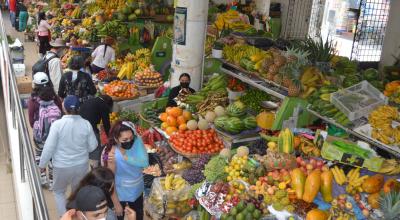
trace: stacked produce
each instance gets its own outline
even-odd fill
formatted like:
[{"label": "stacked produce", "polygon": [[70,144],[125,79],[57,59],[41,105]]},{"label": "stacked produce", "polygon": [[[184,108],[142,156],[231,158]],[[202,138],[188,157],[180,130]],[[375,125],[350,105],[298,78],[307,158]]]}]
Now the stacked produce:
[{"label": "stacked produce", "polygon": [[124,98],[129,99],[138,97],[139,95],[136,85],[126,82],[117,80],[105,85],[104,88],[104,92],[108,95],[112,97],[119,98]]},{"label": "stacked produce", "polygon": [[210,79],[204,86],[201,90],[192,95],[188,95],[185,100],[185,103],[193,105],[197,105],[202,102],[206,99],[208,95],[215,93],[219,93],[224,94],[226,93],[227,81],[226,77],[224,74],[220,74],[222,75],[215,76]]},{"label": "stacked produce", "polygon": [[162,77],[160,73],[155,71],[154,68],[148,67],[150,68],[147,68],[142,71],[137,71],[135,74],[135,81],[139,86],[143,86],[156,88],[160,87],[163,83]]},{"label": "stacked produce", "polygon": [[120,120],[120,119],[117,112],[113,112],[109,114],[110,118],[110,121],[111,125],[115,124],[116,122]]},{"label": "stacked produce", "polygon": [[245,21],[243,15],[241,15],[238,11],[234,10],[227,10],[229,11],[219,14],[218,14],[217,18],[214,24],[217,28],[219,30],[221,30],[225,28],[227,29],[231,29],[237,31],[245,31],[251,28],[252,26],[246,22]]},{"label": "stacked produce", "polygon": [[182,176],[188,183],[192,185],[198,183],[199,183],[205,180],[205,177],[203,173],[206,163],[207,164],[211,157],[209,155],[205,155],[203,154],[194,162],[193,163],[191,168],[184,171],[182,175]]},{"label": "stacked produce", "polygon": [[125,110],[124,110],[119,113],[119,117],[120,119],[125,121],[129,121],[133,123],[137,123],[139,120],[138,114],[132,110],[127,110],[129,109]]},{"label": "stacked produce", "polygon": [[[192,114],[189,112],[185,110],[185,111],[178,107],[167,107],[166,112],[159,114],[159,118],[163,123],[161,124],[161,128],[169,135],[171,135],[179,130],[184,131],[188,129],[187,122],[189,123],[192,118]],[[197,127],[197,122],[193,121],[196,123],[196,128],[192,129],[195,130]]]},{"label": "stacked produce", "polygon": [[385,144],[392,145],[400,145],[400,127],[393,128],[392,125],[393,121],[397,121],[399,118],[399,113],[397,108],[389,106],[380,106],[372,112],[369,116],[369,122],[372,127],[372,131],[371,136]]},{"label": "stacked produce", "polygon": [[[134,79],[136,73],[141,71],[143,75],[143,70],[148,69],[151,62],[151,54],[150,50],[146,48],[141,48],[143,49],[139,49],[133,54],[130,53],[125,56],[122,66],[121,66],[118,74],[118,78],[122,79],[125,78],[129,79]],[[153,73],[153,71],[150,72]]]},{"label": "stacked produce", "polygon": [[270,100],[270,96],[266,93],[257,89],[248,89],[245,94],[240,99],[247,107],[248,109],[257,114],[261,112],[263,109],[262,105],[261,107],[261,102]]},{"label": "stacked produce", "polygon": [[183,131],[173,134],[169,139],[173,147],[179,152],[186,154],[191,154],[195,155],[200,154],[213,154],[217,153],[224,148],[223,142],[221,140],[213,129],[208,129],[210,130],[205,130]]},{"label": "stacked produce", "polygon": [[251,116],[247,115],[246,110],[246,106],[240,101],[236,101],[228,106],[226,109],[226,114],[228,115],[222,115],[218,117],[214,120],[214,123],[217,128],[233,134],[237,134],[243,132],[241,131],[249,130],[253,130],[258,127],[257,126],[257,122],[255,117],[250,115]]}]

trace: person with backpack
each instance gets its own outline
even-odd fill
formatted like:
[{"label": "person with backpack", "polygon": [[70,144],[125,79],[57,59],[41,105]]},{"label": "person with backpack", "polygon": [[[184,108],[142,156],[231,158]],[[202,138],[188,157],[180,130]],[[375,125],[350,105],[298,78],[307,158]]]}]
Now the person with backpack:
[{"label": "person with backpack", "polygon": [[119,220],[124,220],[124,215],[123,208],[126,204],[136,212],[138,219],[143,219],[144,214],[143,209],[143,198],[144,186],[143,169],[149,166],[149,160],[147,152],[141,138],[137,133],[136,129],[133,123],[126,121],[120,121],[114,125],[110,132],[109,141],[106,147],[103,151],[102,160],[103,165],[113,171],[115,175],[115,186],[116,196],[119,203],[114,203],[115,212]]},{"label": "person with backpack", "polygon": [[81,103],[93,97],[98,92],[91,78],[88,74],[83,72],[80,70],[84,64],[84,60],[82,56],[73,56],[69,63],[69,69],[71,70],[62,75],[59,87],[58,94],[62,99],[68,95],[74,95],[78,97]]},{"label": "person with backpack", "polygon": [[[38,117],[33,126],[33,138],[35,145],[35,161],[38,167],[43,149],[45,143],[49,133],[51,125],[57,120],[62,117],[62,113],[59,107],[54,103],[55,95],[54,90],[50,87],[43,87],[40,92],[39,97],[39,104]],[[53,170],[51,160],[48,166],[48,179],[46,173],[46,169],[42,169],[40,173],[40,178],[42,187],[47,184],[51,191],[53,184]]]},{"label": "person with backpack", "polygon": [[[46,88],[46,89],[54,98],[54,102],[59,108],[61,112],[62,110],[62,104],[61,100],[56,94],[50,83],[49,79],[47,74],[43,72],[39,72],[33,76],[33,90],[27,104],[28,112],[28,117],[30,126],[33,128],[34,122],[38,120],[39,114],[40,101],[39,94],[42,92],[40,91]],[[47,89],[50,88],[52,89]]]},{"label": "person with backpack", "polygon": [[79,183],[88,172],[89,166],[89,153],[95,150],[98,144],[91,125],[88,121],[84,119],[78,114],[80,103],[78,97],[72,95],[65,98],[63,103],[63,107],[66,113],[62,118],[54,122],[51,127],[44,146],[40,160],[39,167],[43,171],[51,159],[52,160],[53,166],[53,176],[54,180],[53,185],[53,192],[55,197],[56,205],[59,216],[62,216],[66,211],[66,196],[65,194],[68,187],[71,186],[72,191],[75,191],[79,184]]},{"label": "person with backpack", "polygon": [[89,154],[90,163],[93,168],[98,167],[102,150],[101,145],[100,136],[100,132],[97,126],[99,124],[102,122],[104,130],[107,136],[110,129],[110,119],[109,115],[112,111],[113,105],[113,101],[111,97],[107,95],[99,95],[99,96],[88,100],[81,105],[80,110],[80,114],[82,117],[90,122],[98,140],[99,144],[96,150]]},{"label": "person with backpack", "polygon": [[103,44],[97,47],[93,52],[91,56],[92,56],[93,60],[91,66],[90,66],[92,74],[95,74],[103,70],[107,67],[108,63],[114,61],[115,59],[115,51],[112,46],[115,40],[111,37],[106,37]]}]

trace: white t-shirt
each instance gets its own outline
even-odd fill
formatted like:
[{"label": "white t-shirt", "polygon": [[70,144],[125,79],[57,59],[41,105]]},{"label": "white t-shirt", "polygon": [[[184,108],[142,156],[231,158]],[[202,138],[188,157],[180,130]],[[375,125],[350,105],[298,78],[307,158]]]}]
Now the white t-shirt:
[{"label": "white t-shirt", "polygon": [[45,20],[41,20],[39,25],[38,26],[37,30],[40,37],[41,36],[48,36],[49,32],[49,30],[51,27],[51,25]]},{"label": "white t-shirt", "polygon": [[101,45],[97,47],[92,54],[92,56],[94,59],[92,63],[93,64],[101,68],[105,68],[109,62],[114,61],[115,59],[115,51],[111,46],[107,46],[105,54],[104,53],[105,45]]},{"label": "white t-shirt", "polygon": [[[48,62],[49,73],[50,79],[53,85],[55,91],[58,92],[60,82],[62,74],[62,69],[61,62],[60,58],[56,57],[55,57]],[[48,59],[55,55],[53,54],[55,53],[49,52],[46,55],[46,59]]]}]

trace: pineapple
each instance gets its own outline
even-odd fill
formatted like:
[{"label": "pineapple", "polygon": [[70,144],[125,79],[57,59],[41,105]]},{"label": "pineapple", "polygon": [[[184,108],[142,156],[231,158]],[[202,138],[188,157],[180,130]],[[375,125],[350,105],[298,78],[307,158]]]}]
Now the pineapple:
[{"label": "pineapple", "polygon": [[274,56],[274,64],[279,67],[284,66],[286,63],[286,57],[281,55],[277,55],[279,56]]},{"label": "pineapple", "polygon": [[301,89],[301,85],[299,81],[300,80],[294,80],[292,81],[291,81],[288,87],[288,96],[291,97],[298,97],[300,95]]},{"label": "pineapple", "polygon": [[263,69],[268,70],[269,67],[274,64],[274,60],[273,60],[272,56],[268,56],[264,58],[263,63]]},{"label": "pineapple", "polygon": [[278,74],[274,75],[273,81],[278,84],[281,84],[282,82],[282,75],[281,74]]},{"label": "pineapple", "polygon": [[274,79],[275,74],[271,72],[268,72],[266,76],[266,79],[270,81],[273,81]]},{"label": "pineapple", "polygon": [[300,66],[306,65],[308,62],[308,57],[310,53],[308,52],[302,51],[301,49],[289,48],[288,49],[286,52],[286,55],[288,63],[295,63],[295,65]]},{"label": "pineapple", "polygon": [[279,71],[279,67],[273,64],[274,65],[269,66],[268,71],[269,72],[271,72],[273,74],[277,74]]},{"label": "pineapple", "polygon": [[286,73],[283,73],[282,76],[282,84],[283,86],[288,88],[289,86],[292,82],[292,77],[291,79],[290,74]]},{"label": "pineapple", "polygon": [[381,195],[380,199],[379,200],[381,210],[384,214],[384,219],[387,220],[392,220],[399,219],[400,213],[400,192],[393,191],[386,194]]}]

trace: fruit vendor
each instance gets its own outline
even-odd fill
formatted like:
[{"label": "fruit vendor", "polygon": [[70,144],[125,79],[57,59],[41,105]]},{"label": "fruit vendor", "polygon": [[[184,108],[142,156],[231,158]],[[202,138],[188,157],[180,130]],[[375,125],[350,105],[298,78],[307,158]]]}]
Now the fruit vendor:
[{"label": "fruit vendor", "polygon": [[178,97],[182,95],[185,96],[189,94],[195,93],[195,91],[194,89],[189,87],[191,80],[190,75],[187,73],[182,73],[179,78],[180,83],[181,84],[177,86],[173,88],[172,88],[169,94],[167,107],[173,107],[177,106],[177,101]]},{"label": "fruit vendor", "polygon": [[102,159],[103,164],[114,172],[115,176],[115,190],[117,193],[113,195],[113,201],[119,201],[114,203],[115,212],[119,220],[123,220],[125,214],[122,208],[127,206],[133,209],[137,214],[137,219],[143,219],[143,195],[144,189],[143,168],[148,167],[149,163],[148,155],[142,140],[137,134],[135,126],[130,122],[125,121],[116,123],[110,131],[109,142],[103,152]]},{"label": "fruit vendor", "polygon": [[115,59],[115,51],[112,47],[114,40],[112,37],[106,37],[104,40],[104,44],[101,45],[97,47],[91,55],[93,59],[93,61],[90,67],[91,69],[92,74],[95,74],[103,70],[107,67],[108,63],[114,61]]}]

